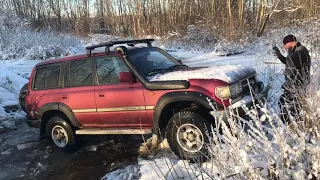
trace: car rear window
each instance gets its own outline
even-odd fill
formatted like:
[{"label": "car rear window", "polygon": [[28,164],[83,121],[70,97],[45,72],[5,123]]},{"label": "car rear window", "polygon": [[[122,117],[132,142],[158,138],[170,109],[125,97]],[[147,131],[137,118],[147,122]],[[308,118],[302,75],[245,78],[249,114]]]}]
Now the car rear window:
[{"label": "car rear window", "polygon": [[74,61],[66,62],[65,71],[64,83],[64,87],[72,87],[89,86],[93,85],[92,72],[92,60],[90,59],[84,59],[82,60],[78,60]]},{"label": "car rear window", "polygon": [[56,64],[54,65],[50,65],[45,67],[41,67],[36,70],[35,80],[33,89],[36,90],[41,90],[58,88],[59,87],[60,77],[60,64]]}]

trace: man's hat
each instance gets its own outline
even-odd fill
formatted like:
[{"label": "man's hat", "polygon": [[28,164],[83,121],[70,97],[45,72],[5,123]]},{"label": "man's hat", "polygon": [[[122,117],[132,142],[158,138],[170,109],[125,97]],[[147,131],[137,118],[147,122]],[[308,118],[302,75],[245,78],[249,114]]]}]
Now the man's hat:
[{"label": "man's hat", "polygon": [[296,42],[297,40],[295,36],[290,34],[291,35],[287,35],[283,40],[283,43],[284,45],[290,42]]}]

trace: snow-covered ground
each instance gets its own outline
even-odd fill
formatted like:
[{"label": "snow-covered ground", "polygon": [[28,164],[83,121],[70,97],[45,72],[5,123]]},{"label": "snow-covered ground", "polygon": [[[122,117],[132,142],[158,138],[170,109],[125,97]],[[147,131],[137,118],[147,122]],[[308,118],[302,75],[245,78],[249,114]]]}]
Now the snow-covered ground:
[{"label": "snow-covered ground", "polygon": [[[7,119],[16,118],[24,118],[25,114],[21,109],[16,110],[15,106],[19,108],[18,95],[22,86],[28,82],[28,78],[34,65],[39,61],[15,60],[13,61],[2,61],[0,68],[0,129],[8,129],[14,128],[14,124]],[[10,126],[7,125],[10,124]],[[13,112],[12,110],[13,107]]]}]

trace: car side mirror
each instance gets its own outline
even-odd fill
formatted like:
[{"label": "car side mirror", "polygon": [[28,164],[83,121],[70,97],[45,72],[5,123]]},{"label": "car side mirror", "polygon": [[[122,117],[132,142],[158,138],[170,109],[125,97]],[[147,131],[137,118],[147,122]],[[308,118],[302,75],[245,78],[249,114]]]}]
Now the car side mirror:
[{"label": "car side mirror", "polygon": [[182,61],[183,60],[176,60],[180,63],[183,64]]},{"label": "car side mirror", "polygon": [[120,72],[119,75],[119,81],[122,83],[131,83],[136,81],[136,80],[130,72]]}]

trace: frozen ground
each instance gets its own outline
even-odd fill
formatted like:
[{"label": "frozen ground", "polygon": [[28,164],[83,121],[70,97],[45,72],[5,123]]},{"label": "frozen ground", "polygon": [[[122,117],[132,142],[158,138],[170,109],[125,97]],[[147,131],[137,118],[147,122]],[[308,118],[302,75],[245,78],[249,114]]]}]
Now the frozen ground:
[{"label": "frozen ground", "polygon": [[39,129],[31,128],[24,123],[24,119],[14,119],[16,129],[4,133],[0,133],[0,180],[28,180],[39,179],[54,180],[58,179],[69,180],[79,179],[94,180],[99,179],[105,175],[105,172],[109,172],[126,166],[135,163],[138,156],[137,150],[142,141],[141,136],[86,136],[84,146],[75,153],[65,153],[58,150],[47,140],[38,141],[39,135]]}]

